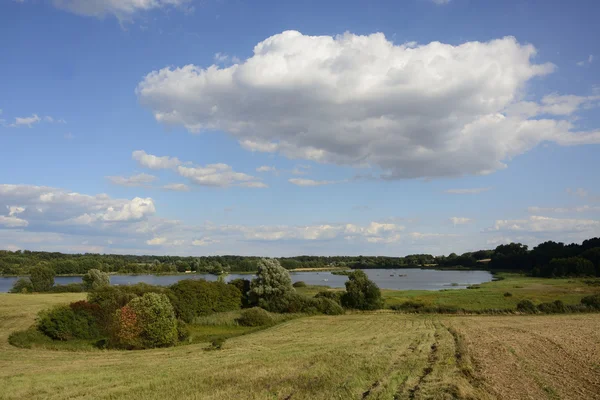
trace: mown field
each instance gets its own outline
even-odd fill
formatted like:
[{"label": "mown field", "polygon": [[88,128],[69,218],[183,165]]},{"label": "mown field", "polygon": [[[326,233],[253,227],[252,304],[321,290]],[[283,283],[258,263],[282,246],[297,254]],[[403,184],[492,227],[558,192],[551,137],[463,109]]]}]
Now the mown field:
[{"label": "mown field", "polygon": [[435,399],[465,398],[480,399],[600,399],[600,318],[597,314],[548,316],[459,316],[405,315],[388,312],[308,317],[291,320],[268,329],[229,339],[221,351],[205,351],[206,343],[200,343],[166,349],[138,351],[105,351],[75,352],[16,348],[7,343],[9,333],[32,325],[36,312],[53,304],[74,301],[85,296],[80,294],[1,295],[0,301],[0,399],[56,399],[71,398],[142,399]]}]

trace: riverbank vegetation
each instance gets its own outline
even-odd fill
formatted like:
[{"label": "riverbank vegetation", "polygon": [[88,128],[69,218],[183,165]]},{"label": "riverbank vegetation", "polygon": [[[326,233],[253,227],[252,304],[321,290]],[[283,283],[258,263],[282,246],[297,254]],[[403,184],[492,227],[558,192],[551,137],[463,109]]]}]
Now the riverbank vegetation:
[{"label": "riverbank vegetation", "polygon": [[[532,249],[520,243],[512,243],[498,246],[492,250],[482,250],[464,253],[460,255],[453,253],[447,256],[437,256],[426,254],[418,254],[401,257],[361,256],[304,256],[277,258],[281,265],[288,270],[324,270],[405,268],[486,269],[493,271],[514,271],[542,277],[587,276],[600,276],[600,238],[593,238],[584,241],[580,244],[567,244],[550,241],[542,243]],[[233,256],[210,256],[196,257],[81,254],[69,254],[27,251],[10,251],[0,250],[0,275],[29,275],[33,267],[40,266],[52,268],[57,275],[75,274],[79,275],[86,274],[91,268],[110,273],[137,274],[166,274],[192,272],[220,274],[224,272],[254,272],[258,270],[259,257]]]}]

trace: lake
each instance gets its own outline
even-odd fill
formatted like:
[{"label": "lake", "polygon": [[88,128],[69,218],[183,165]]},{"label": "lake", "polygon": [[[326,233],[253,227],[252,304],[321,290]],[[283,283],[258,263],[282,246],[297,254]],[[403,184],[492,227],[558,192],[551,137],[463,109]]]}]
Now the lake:
[{"label": "lake", "polygon": [[[430,290],[453,289],[463,289],[470,285],[492,281],[492,274],[487,271],[458,271],[423,269],[368,269],[364,272],[382,289],[408,290]],[[167,286],[183,279],[205,279],[209,281],[217,281],[217,276],[209,274],[182,274],[178,275],[111,275],[110,280],[112,285],[126,285],[142,282],[155,285]],[[303,281],[310,285],[322,285],[334,288],[343,288],[348,276],[342,275],[335,275],[330,272],[291,272],[292,282]],[[18,277],[0,277],[0,292],[8,292]],[[55,283],[60,284],[77,283],[81,282],[81,277],[55,277]],[[255,275],[243,274],[229,274],[224,280],[228,281],[239,278],[244,279],[252,279]]]}]

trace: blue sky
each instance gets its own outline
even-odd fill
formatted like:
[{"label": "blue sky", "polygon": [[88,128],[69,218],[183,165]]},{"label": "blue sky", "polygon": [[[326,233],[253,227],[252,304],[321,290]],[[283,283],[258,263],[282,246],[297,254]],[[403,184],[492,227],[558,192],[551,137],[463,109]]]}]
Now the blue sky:
[{"label": "blue sky", "polygon": [[445,254],[492,247],[514,240],[531,245],[550,239],[571,242],[600,235],[599,145],[600,141],[600,52],[597,2],[440,0],[295,2],[267,1],[117,0],[10,0],[0,3],[0,163],[0,248],[79,252],[197,255],[213,254],[284,255],[313,254],[403,255],[413,253]]}]

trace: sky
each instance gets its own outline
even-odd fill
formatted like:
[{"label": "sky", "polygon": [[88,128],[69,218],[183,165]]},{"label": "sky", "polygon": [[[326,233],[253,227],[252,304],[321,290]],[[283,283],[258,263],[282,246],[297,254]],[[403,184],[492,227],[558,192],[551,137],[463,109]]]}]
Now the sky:
[{"label": "sky", "polygon": [[516,241],[532,246],[548,240],[572,243],[600,235],[600,26],[598,1],[520,0],[284,1],[194,0],[3,0],[0,6],[0,249],[127,254],[213,255],[224,254],[273,256],[316,255],[386,255],[462,253]]}]

